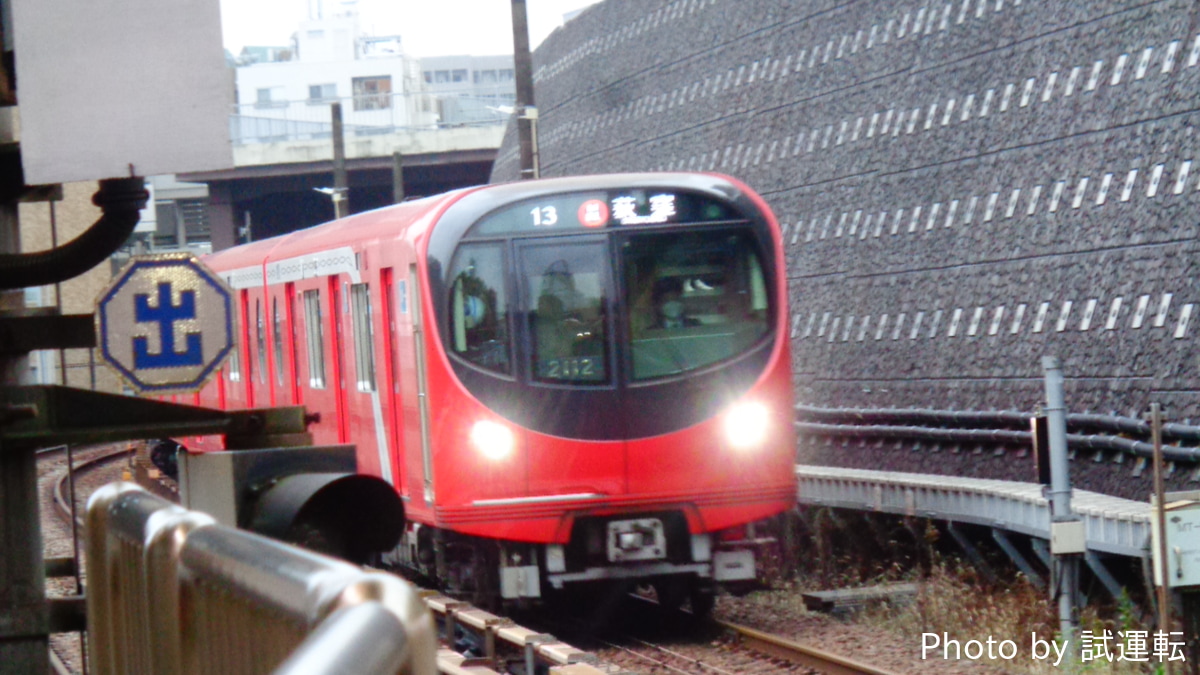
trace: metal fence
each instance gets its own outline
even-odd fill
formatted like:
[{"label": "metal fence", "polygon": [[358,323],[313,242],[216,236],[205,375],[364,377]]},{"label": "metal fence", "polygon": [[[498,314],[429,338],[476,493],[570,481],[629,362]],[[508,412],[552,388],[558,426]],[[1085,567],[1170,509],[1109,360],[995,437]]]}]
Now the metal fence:
[{"label": "metal fence", "polygon": [[346,563],[215,523],[210,516],[174,505],[129,483],[116,483],[98,490],[88,502],[89,660],[93,673],[119,675],[193,673],[228,675],[274,672],[278,674],[393,673],[436,674],[437,634],[433,618],[414,587],[394,576],[368,572]]},{"label": "metal fence", "polygon": [[340,101],[343,110],[344,132],[350,138],[410,131],[470,126],[492,126],[505,124],[512,111],[514,96],[512,92],[499,89],[494,91],[451,91],[374,94],[350,97],[310,99],[297,101],[268,101],[235,105],[230,118],[230,133],[234,145],[329,139],[332,127],[330,105]]}]

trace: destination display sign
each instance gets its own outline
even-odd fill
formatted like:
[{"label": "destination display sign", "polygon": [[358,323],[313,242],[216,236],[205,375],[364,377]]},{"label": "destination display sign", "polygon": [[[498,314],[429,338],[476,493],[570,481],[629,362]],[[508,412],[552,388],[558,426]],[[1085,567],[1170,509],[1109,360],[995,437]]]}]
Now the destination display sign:
[{"label": "destination display sign", "polygon": [[548,233],[552,231],[630,227],[685,222],[709,222],[738,219],[738,215],[725,205],[694,194],[647,188],[639,188],[609,192],[586,192],[551,195],[509,206],[488,215],[471,228],[470,235],[477,236],[518,233]]}]

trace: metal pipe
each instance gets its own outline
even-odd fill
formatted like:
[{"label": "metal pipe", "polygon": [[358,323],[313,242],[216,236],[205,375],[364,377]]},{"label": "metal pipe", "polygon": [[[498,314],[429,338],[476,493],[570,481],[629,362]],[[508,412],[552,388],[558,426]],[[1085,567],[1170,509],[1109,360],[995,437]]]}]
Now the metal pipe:
[{"label": "metal pipe", "polygon": [[0,289],[13,289],[54,284],[80,275],[104,261],[127,241],[132,234],[140,218],[139,212],[145,205],[149,197],[141,177],[102,180],[92,202],[101,208],[102,216],[87,230],[70,242],[52,249],[31,253],[0,254]]},{"label": "metal pipe", "polygon": [[[1043,410],[1046,415],[1050,453],[1051,483],[1048,496],[1051,508],[1051,530],[1053,534],[1056,523],[1062,528],[1066,522],[1074,519],[1071,507],[1071,489],[1068,458],[1063,377],[1060,363],[1057,357],[1047,356],[1042,359],[1045,380],[1046,404]],[[1072,644],[1076,626],[1075,611],[1076,590],[1078,586],[1078,557],[1071,554],[1054,554],[1058,576],[1057,592],[1060,632],[1067,647]]]},{"label": "metal pipe", "polygon": [[407,667],[410,658],[406,628],[396,615],[376,602],[345,606],[336,610],[292,653],[287,660],[273,671],[272,675],[304,675],[350,673],[410,673],[415,670]]}]

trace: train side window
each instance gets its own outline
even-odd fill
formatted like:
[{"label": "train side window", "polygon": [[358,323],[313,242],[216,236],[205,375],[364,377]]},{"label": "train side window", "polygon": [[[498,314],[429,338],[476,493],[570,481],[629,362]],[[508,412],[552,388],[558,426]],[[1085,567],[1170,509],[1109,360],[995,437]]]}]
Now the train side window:
[{"label": "train side window", "polygon": [[355,350],[356,381],[358,391],[371,392],[376,389],[373,349],[374,345],[369,288],[367,283],[350,285],[350,294],[353,334]]},{"label": "train side window", "polygon": [[[245,357],[244,380],[248,385],[253,382],[254,368],[251,339],[249,304],[248,290],[243,289],[241,292],[241,301],[240,318],[241,330],[240,334],[242,343],[245,349],[244,354]],[[247,387],[247,393],[251,389]]]},{"label": "train side window", "polygon": [[275,355],[275,368],[277,379],[277,384],[282,388],[285,382],[284,354],[283,325],[282,316],[279,307],[279,302],[278,298],[272,298],[273,343]]},{"label": "train side window", "polygon": [[319,290],[304,291],[303,297],[304,305],[308,370],[309,374],[309,387],[315,389],[322,389],[326,387],[323,340],[323,323],[321,317],[320,297]]},{"label": "train side window", "polygon": [[[241,372],[240,355],[241,345],[235,343],[230,351],[227,372],[228,380],[232,382],[237,382],[241,381]],[[240,335],[241,333],[235,324],[235,335]]]},{"label": "train side window", "polygon": [[504,374],[511,374],[511,344],[508,319],[508,304],[504,282],[505,258],[503,245],[496,243],[462,245],[456,253],[450,271],[450,345],[455,354],[480,367]]},{"label": "train side window", "polygon": [[255,300],[256,334],[259,382],[265,384],[267,381],[266,369],[267,365],[264,318],[262,308],[262,300]]}]

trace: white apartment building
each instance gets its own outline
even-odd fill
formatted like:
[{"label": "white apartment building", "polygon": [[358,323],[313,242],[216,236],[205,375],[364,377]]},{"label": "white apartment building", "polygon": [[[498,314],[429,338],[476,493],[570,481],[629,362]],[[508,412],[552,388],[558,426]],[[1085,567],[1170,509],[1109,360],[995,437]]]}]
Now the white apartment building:
[{"label": "white apartment building", "polygon": [[427,90],[436,95],[439,119],[443,125],[484,123],[505,121],[512,112],[515,101],[514,61],[512,55],[479,56],[462,55],[458,56],[427,57],[421,59],[422,79]]},{"label": "white apartment building", "polygon": [[237,68],[236,78],[237,106],[231,123],[234,144],[328,137],[331,123],[330,104],[340,100],[347,136],[388,133],[407,128],[433,128],[438,122],[436,103],[425,93],[419,61],[403,55],[398,36],[364,37],[359,29],[357,15],[352,13],[302,22],[293,40],[292,60],[257,63]]}]

